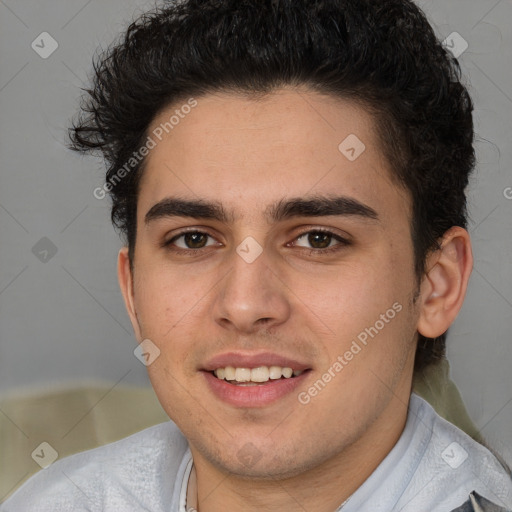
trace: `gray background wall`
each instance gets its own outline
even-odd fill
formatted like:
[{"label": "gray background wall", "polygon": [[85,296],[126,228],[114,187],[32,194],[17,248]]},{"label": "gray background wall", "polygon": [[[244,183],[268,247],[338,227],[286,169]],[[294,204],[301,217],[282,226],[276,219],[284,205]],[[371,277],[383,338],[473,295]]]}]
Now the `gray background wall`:
[{"label": "gray background wall", "polygon": [[[149,385],[144,366],[132,355],[135,343],[116,282],[116,256],[121,243],[109,223],[109,201],[94,198],[93,189],[102,184],[103,164],[98,160],[77,157],[64,147],[65,131],[91,67],[91,58],[100,43],[109,43],[133,16],[154,4],[140,0],[0,0],[0,8],[0,334],[0,392],[3,397],[28,390],[41,390],[90,382],[102,382]],[[476,105],[478,173],[470,185],[469,200],[475,265],[466,301],[449,335],[449,354],[453,378],[460,389],[471,416],[484,435],[512,463],[512,263],[512,143],[512,2],[508,0],[437,0],[420,2],[443,39],[455,31],[467,41],[468,48],[459,58]],[[48,52],[53,44],[47,36],[37,37],[43,32],[49,33],[58,44],[57,50],[44,60],[30,45],[36,39],[38,53]]]}]

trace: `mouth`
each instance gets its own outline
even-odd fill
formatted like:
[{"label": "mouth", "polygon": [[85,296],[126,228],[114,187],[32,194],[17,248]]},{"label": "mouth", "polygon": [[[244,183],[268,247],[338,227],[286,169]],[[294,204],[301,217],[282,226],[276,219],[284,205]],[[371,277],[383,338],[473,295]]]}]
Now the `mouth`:
[{"label": "mouth", "polygon": [[209,389],[215,397],[228,404],[236,407],[251,408],[263,407],[281,401],[286,397],[292,395],[305,381],[312,368],[306,364],[289,358],[270,353],[251,354],[247,353],[233,352],[215,357],[206,364],[202,371]]},{"label": "mouth", "polygon": [[307,370],[295,370],[290,367],[283,367],[274,365],[272,366],[261,366],[254,368],[238,367],[228,366],[215,369],[210,373],[218,379],[225,381],[230,384],[238,386],[255,386],[265,384],[272,381],[291,379],[299,376]]}]

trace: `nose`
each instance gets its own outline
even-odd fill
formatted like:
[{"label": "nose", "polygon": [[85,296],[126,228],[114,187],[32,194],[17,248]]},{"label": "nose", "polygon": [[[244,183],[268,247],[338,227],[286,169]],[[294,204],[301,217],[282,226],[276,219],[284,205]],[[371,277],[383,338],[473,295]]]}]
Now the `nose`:
[{"label": "nose", "polygon": [[243,334],[251,334],[283,324],[290,317],[290,304],[286,294],[287,288],[283,282],[277,275],[276,270],[271,267],[272,263],[264,252],[253,262],[249,263],[237,254],[233,254],[233,265],[231,270],[221,282],[217,291],[217,295],[214,306],[215,321],[224,328]]}]

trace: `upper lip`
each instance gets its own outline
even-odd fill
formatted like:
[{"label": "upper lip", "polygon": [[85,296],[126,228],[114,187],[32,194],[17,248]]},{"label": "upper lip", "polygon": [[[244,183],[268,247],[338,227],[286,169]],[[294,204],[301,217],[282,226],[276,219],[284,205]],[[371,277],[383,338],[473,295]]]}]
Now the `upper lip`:
[{"label": "upper lip", "polygon": [[239,352],[229,352],[217,355],[206,362],[203,368],[204,371],[213,371],[219,368],[223,368],[230,366],[237,368],[249,368],[251,369],[263,366],[273,366],[288,367],[298,371],[302,371],[310,368],[310,366],[304,363],[291,358],[274,353],[269,352],[251,353],[247,353]]}]

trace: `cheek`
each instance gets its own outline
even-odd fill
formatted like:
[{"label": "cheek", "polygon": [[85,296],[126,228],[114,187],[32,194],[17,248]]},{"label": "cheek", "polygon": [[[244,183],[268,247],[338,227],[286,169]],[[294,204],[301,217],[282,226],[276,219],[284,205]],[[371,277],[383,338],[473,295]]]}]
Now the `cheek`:
[{"label": "cheek", "polygon": [[158,359],[146,369],[155,388],[162,386],[162,392],[165,396],[169,389],[173,389],[172,396],[178,396],[182,388],[184,380],[195,376],[195,366],[197,351],[192,350],[199,340],[210,334],[209,326],[211,299],[216,290],[211,290],[216,281],[212,279],[211,284],[206,275],[199,276],[156,265],[148,265],[136,283],[135,296],[135,306],[137,310],[143,338],[148,338],[161,350]]},{"label": "cheek", "polygon": [[392,254],[381,253],[381,258],[370,257],[365,261],[339,267],[328,275],[311,279],[306,276],[298,277],[297,284],[300,290],[298,294],[303,300],[303,313],[314,326],[322,333],[321,340],[328,354],[329,366],[335,362],[338,356],[347,355],[342,365],[349,363],[351,367],[368,370],[367,365],[376,371],[380,368],[392,372],[394,367],[401,366],[408,354],[414,338],[415,326],[410,300],[413,289],[412,261],[393,260]]},{"label": "cheek", "polygon": [[367,263],[352,263],[348,265],[342,265],[321,276],[312,277],[305,275],[299,275],[294,279],[298,293],[305,305],[334,331],[347,336],[347,328],[364,328],[370,321],[374,322],[378,319],[378,315],[390,307],[400,296],[402,292],[391,270],[372,260]]},{"label": "cheek", "polygon": [[157,339],[165,337],[170,331],[188,323],[202,307],[202,300],[205,296],[205,290],[209,289],[202,279],[192,276],[184,276],[182,272],[171,271],[156,265],[147,265],[147,270],[140,274],[135,284],[135,306],[137,310],[140,322],[145,329],[148,337],[152,335]]}]

